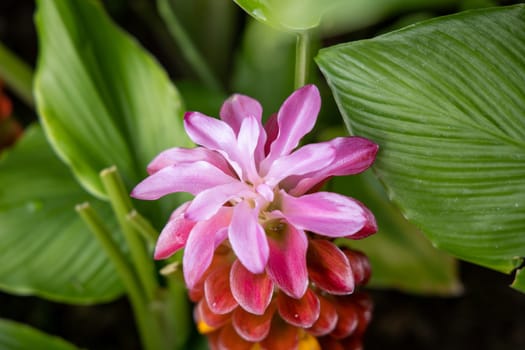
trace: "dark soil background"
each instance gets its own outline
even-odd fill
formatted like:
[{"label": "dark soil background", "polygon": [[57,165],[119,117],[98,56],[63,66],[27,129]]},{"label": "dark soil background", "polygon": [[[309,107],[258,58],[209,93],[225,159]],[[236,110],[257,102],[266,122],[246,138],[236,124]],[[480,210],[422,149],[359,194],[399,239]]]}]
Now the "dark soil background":
[{"label": "dark soil background", "polygon": [[[466,349],[489,350],[525,349],[525,295],[507,287],[512,281],[512,277],[466,263],[460,263],[459,268],[465,291],[460,297],[447,298],[414,296],[395,291],[370,290],[375,303],[374,317],[365,339],[365,348],[369,350],[398,349],[455,350]],[[46,332],[60,336],[83,348],[97,350],[122,349],[129,350],[140,349],[132,315],[127,300],[123,298],[108,304],[85,307],[53,303],[33,297],[13,296],[0,292],[0,317],[27,323]],[[0,0],[0,41],[34,66],[37,54],[37,41],[33,24],[34,2],[27,0]],[[143,15],[140,19],[131,8],[138,1],[129,1],[129,9],[125,1],[106,1],[109,9],[116,9],[112,15],[120,24],[134,35],[162,62],[167,53],[160,39],[147,29]],[[35,119],[34,112],[7,91],[8,95],[13,99],[16,118],[25,125]],[[368,37],[379,31],[381,26],[387,27],[397,19],[393,18],[386,22],[353,34],[353,38]],[[507,4],[516,2],[499,2]]]}]

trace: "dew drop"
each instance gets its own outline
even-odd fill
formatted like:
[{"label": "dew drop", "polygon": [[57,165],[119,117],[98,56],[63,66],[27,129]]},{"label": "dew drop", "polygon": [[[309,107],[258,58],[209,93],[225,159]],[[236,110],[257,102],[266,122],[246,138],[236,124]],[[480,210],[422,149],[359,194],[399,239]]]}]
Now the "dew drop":
[{"label": "dew drop", "polygon": [[296,313],[292,316],[296,319],[300,318],[298,317],[300,316]]},{"label": "dew drop", "polygon": [[34,200],[32,201],[28,201],[25,205],[26,208],[28,212],[33,213],[34,213],[42,209],[43,205],[44,204],[40,201],[38,200]]},{"label": "dew drop", "polygon": [[267,21],[267,19],[264,13],[264,10],[260,8],[257,8],[252,10],[252,15],[257,18],[261,20],[262,21]]}]

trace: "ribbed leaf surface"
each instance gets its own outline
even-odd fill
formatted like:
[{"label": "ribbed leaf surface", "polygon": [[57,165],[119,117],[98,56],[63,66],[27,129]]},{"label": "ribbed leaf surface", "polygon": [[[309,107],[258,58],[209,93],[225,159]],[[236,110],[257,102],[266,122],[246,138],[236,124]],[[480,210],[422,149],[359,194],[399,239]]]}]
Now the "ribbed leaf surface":
[{"label": "ribbed leaf surface", "polygon": [[374,167],[377,176],[385,184],[391,199],[398,203],[407,218],[418,225],[435,245],[463,259],[508,273],[518,265],[525,254],[525,5],[472,11],[424,22],[374,39],[340,45],[322,50],[317,58],[318,64],[329,82],[347,125],[353,134],[365,136],[379,143],[381,149]]},{"label": "ribbed leaf surface", "polygon": [[14,150],[7,155],[0,163],[0,289],[11,293],[25,295],[30,294],[64,302],[86,304],[107,301],[115,298],[122,293],[122,287],[117,274],[101,247],[78,216],[74,209],[76,204],[89,200],[105,217],[108,224],[112,223],[109,206],[95,200],[84,192],[65,165],[60,162],[47,143],[40,127],[35,126],[28,129]]}]

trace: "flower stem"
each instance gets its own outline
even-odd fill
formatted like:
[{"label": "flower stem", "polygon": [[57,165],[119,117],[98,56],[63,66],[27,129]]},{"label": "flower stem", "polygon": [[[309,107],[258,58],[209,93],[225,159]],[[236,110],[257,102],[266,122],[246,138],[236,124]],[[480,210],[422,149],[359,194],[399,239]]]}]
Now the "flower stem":
[{"label": "flower stem", "polygon": [[34,106],[34,101],[32,89],[33,73],[30,66],[10,51],[0,42],[0,77],[14,93],[29,106]]},{"label": "flower stem", "polygon": [[143,240],[139,233],[135,230],[132,224],[127,220],[127,216],[133,209],[131,201],[123,182],[115,166],[103,170],[100,174],[102,181],[126,241],[129,247],[133,264],[138,274],[139,279],[145,291],[148,301],[154,301],[159,287],[152,258],[149,255]]},{"label": "flower stem", "polygon": [[88,203],[84,203],[76,206],[76,210],[80,216],[100,243],[108,256],[113,263],[127,291],[128,296],[135,315],[136,324],[140,334],[144,349],[151,350],[163,350],[162,338],[159,327],[155,327],[156,320],[154,315],[148,307],[148,303],[135,273],[130,264],[111,236],[111,232],[107,229],[102,220]]},{"label": "flower stem", "polygon": [[310,60],[310,35],[308,31],[297,32],[296,51],[295,74],[295,84],[294,82],[295,90],[305,85],[307,81],[308,77],[309,66]]},{"label": "flower stem", "polygon": [[126,218],[138,232],[142,234],[142,235],[150,244],[154,244],[158,238],[159,234],[156,229],[152,226],[150,222],[134,209],[127,214]]},{"label": "flower stem", "polygon": [[170,33],[182,50],[182,53],[189,64],[191,64],[195,72],[206,86],[211,89],[217,91],[221,91],[221,85],[216,77],[198,50],[193,43],[176,16],[171,7],[168,0],[158,0],[157,3],[159,12],[167,26]]}]

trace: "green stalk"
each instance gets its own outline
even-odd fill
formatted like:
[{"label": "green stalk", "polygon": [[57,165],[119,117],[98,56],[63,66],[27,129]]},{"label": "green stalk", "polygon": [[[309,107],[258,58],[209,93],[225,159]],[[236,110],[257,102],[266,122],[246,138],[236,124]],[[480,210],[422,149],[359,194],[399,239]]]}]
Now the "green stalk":
[{"label": "green stalk", "polygon": [[310,60],[310,35],[308,31],[297,32],[296,51],[295,74],[295,80],[294,85],[296,90],[297,89],[305,85],[307,81],[308,77],[309,66]]},{"label": "green stalk", "polygon": [[30,66],[10,51],[0,42],[0,77],[13,92],[22,100],[27,104],[32,107],[34,106],[34,101],[32,89],[33,81],[33,73]]},{"label": "green stalk", "polygon": [[156,294],[159,288],[154,265],[153,260],[147,251],[145,243],[140,235],[134,228],[132,224],[127,220],[127,216],[133,209],[130,197],[120,176],[115,166],[103,170],[100,174],[102,181],[126,241],[129,247],[133,264],[138,274],[139,279],[145,291],[146,296],[149,302],[153,302],[156,298]]},{"label": "green stalk", "polygon": [[215,76],[203,57],[193,43],[176,16],[171,7],[168,0],[157,0],[158,9],[160,14],[167,26],[170,33],[182,50],[182,53],[186,60],[191,65],[201,81],[209,88],[216,91],[221,91],[221,85],[219,81]]},{"label": "green stalk", "polygon": [[159,236],[159,234],[156,229],[152,226],[150,222],[134,209],[125,217],[139,233],[151,244],[155,244]]},{"label": "green stalk", "polygon": [[191,324],[192,324],[191,309],[187,294],[187,289],[182,277],[178,278],[178,279],[169,275],[167,278],[169,298],[169,303],[167,303],[167,317],[169,317],[169,327],[174,331],[176,348],[183,349],[183,347],[186,343],[190,335],[192,329]]},{"label": "green stalk", "polygon": [[88,203],[84,203],[76,206],[76,210],[80,216],[100,243],[108,256],[114,265],[126,289],[135,317],[136,324],[141,337],[143,348],[149,350],[160,350],[164,349],[162,338],[159,327],[156,327],[157,320],[154,315],[148,307],[148,303],[135,273],[130,264],[111,236],[111,232],[106,228],[101,219]]}]

